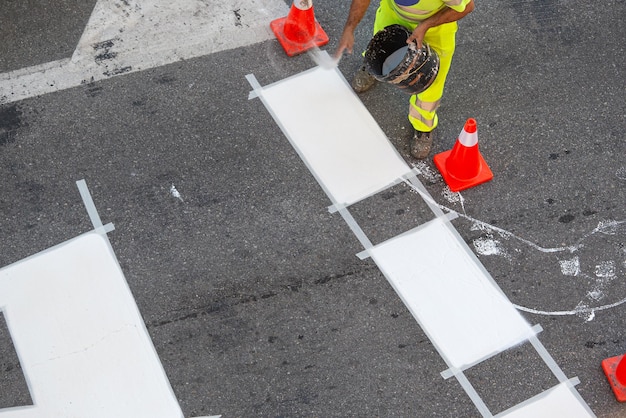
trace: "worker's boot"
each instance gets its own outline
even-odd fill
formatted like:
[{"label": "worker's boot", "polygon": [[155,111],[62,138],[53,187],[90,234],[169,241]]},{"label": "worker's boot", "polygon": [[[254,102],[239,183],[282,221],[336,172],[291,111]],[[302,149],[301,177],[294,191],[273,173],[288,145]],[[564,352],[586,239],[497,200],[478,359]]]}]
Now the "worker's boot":
[{"label": "worker's boot", "polygon": [[424,159],[427,157],[431,150],[433,142],[433,139],[435,135],[434,131],[428,132],[423,132],[415,130],[413,135],[409,142],[409,149],[410,153],[414,158],[419,159]]},{"label": "worker's boot", "polygon": [[364,63],[356,73],[351,83],[352,87],[356,93],[362,93],[369,90],[375,85],[377,81],[369,72]]}]

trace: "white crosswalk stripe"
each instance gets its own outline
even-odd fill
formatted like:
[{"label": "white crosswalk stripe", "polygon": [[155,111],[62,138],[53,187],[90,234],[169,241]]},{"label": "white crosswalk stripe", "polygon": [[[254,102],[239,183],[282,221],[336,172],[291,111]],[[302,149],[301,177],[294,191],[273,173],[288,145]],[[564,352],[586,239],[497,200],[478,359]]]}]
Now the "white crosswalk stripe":
[{"label": "white crosswalk stripe", "polygon": [[72,56],[64,59],[0,74],[0,104],[13,102],[77,86],[81,84],[156,67],[179,61],[265,41],[274,37],[269,27],[269,21],[288,14],[288,8],[282,0],[256,0],[252,1],[232,0],[223,1],[211,0],[178,0],[174,2],[162,0],[128,0],[121,2],[114,0],[99,0],[96,5],[82,36]]}]

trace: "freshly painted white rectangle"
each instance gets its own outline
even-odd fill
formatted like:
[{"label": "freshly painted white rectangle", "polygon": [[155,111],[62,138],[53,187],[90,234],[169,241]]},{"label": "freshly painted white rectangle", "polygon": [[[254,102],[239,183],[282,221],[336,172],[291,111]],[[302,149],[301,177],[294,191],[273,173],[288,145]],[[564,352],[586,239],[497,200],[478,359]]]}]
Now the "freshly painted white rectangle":
[{"label": "freshly painted white rectangle", "polygon": [[557,417],[578,418],[585,418],[596,417],[593,413],[582,399],[570,382],[563,382],[555,387],[536,396],[504,413],[497,415],[498,418],[553,418]]},{"label": "freshly painted white rectangle", "polygon": [[337,69],[317,68],[304,72],[261,89],[260,94],[268,109],[318,181],[336,205],[350,205],[387,187],[410,172],[410,168],[390,143],[384,133]]},{"label": "freshly painted white rectangle", "polygon": [[372,257],[450,367],[461,370],[527,339],[534,334],[532,328],[513,306],[495,283],[479,265],[442,219],[437,218],[417,229],[387,241],[369,250]]},{"label": "freshly painted white rectangle", "polygon": [[5,317],[24,374],[35,406],[0,410],[0,418],[31,417],[63,418],[68,417],[129,417],[171,418],[182,417],[182,412],[174,395],[121,270],[106,238],[96,233],[89,233],[0,270],[0,307]]}]

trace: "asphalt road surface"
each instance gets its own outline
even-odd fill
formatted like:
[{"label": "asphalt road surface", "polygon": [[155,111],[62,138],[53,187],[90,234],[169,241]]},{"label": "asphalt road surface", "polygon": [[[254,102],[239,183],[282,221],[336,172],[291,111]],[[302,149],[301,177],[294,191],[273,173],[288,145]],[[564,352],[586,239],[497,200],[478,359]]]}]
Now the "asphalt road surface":
[{"label": "asphalt road surface", "polygon": [[[440,377],[447,366],[374,263],[354,256],[363,249],[339,215],[327,212],[331,203],[259,100],[250,100],[246,74],[253,73],[264,86],[315,66],[307,54],[288,58],[275,39],[235,46],[226,43],[212,52],[166,60],[167,51],[134,49],[128,56],[157,57],[146,68],[110,67],[103,76],[54,91],[32,88],[28,97],[12,100],[6,76],[33,66],[36,78],[46,80],[45,64],[72,58],[96,1],[48,0],[37,2],[5,1],[0,8],[0,189],[0,266],[5,266],[92,229],[74,182],[85,178],[103,221],[116,224],[110,240],[185,417],[220,414],[225,417],[284,416],[479,417],[478,412],[457,381]],[[421,163],[408,156],[408,96],[387,84],[359,96],[394,145],[420,172],[420,179],[438,203],[465,215],[452,222],[502,289],[530,323],[543,326],[539,338],[568,377],[579,377],[578,391],[598,417],[626,417],[626,407],[617,402],[599,365],[603,359],[626,353],[626,128],[625,73],[626,1],[608,0],[600,5],[579,0],[483,0],[460,24],[455,57],[440,111],[439,135],[433,153],[450,150],[467,117],[477,119],[480,150],[494,173],[493,181],[457,194],[448,191],[430,158]],[[531,348],[523,344],[467,370],[467,376],[493,413],[502,411],[558,383]],[[355,205],[354,215],[373,242],[382,242],[433,217],[420,198],[404,184]],[[0,312],[0,409],[33,403],[6,325]],[[350,2],[316,0],[315,15],[331,39],[326,49],[332,52],[341,33]],[[238,2],[202,2],[206,15],[224,14],[221,25],[246,32],[246,16]],[[357,31],[357,51],[370,41],[374,4]],[[349,80],[362,61],[358,53],[342,58],[338,67]],[[285,12],[291,4],[275,1]]]}]

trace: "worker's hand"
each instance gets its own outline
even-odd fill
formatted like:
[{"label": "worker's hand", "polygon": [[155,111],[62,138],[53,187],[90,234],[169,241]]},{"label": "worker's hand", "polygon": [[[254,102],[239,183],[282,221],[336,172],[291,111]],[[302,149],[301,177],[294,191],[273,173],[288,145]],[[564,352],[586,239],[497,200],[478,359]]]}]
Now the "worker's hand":
[{"label": "worker's hand", "polygon": [[407,39],[407,44],[409,44],[414,41],[416,42],[418,50],[422,48],[423,41],[425,34],[428,29],[427,25],[423,23],[421,23],[414,29],[412,33]]},{"label": "worker's hand", "polygon": [[352,31],[346,30],[342,35],[339,41],[334,57],[336,59],[340,59],[344,52],[352,53],[355,40],[354,39],[354,34]]}]

